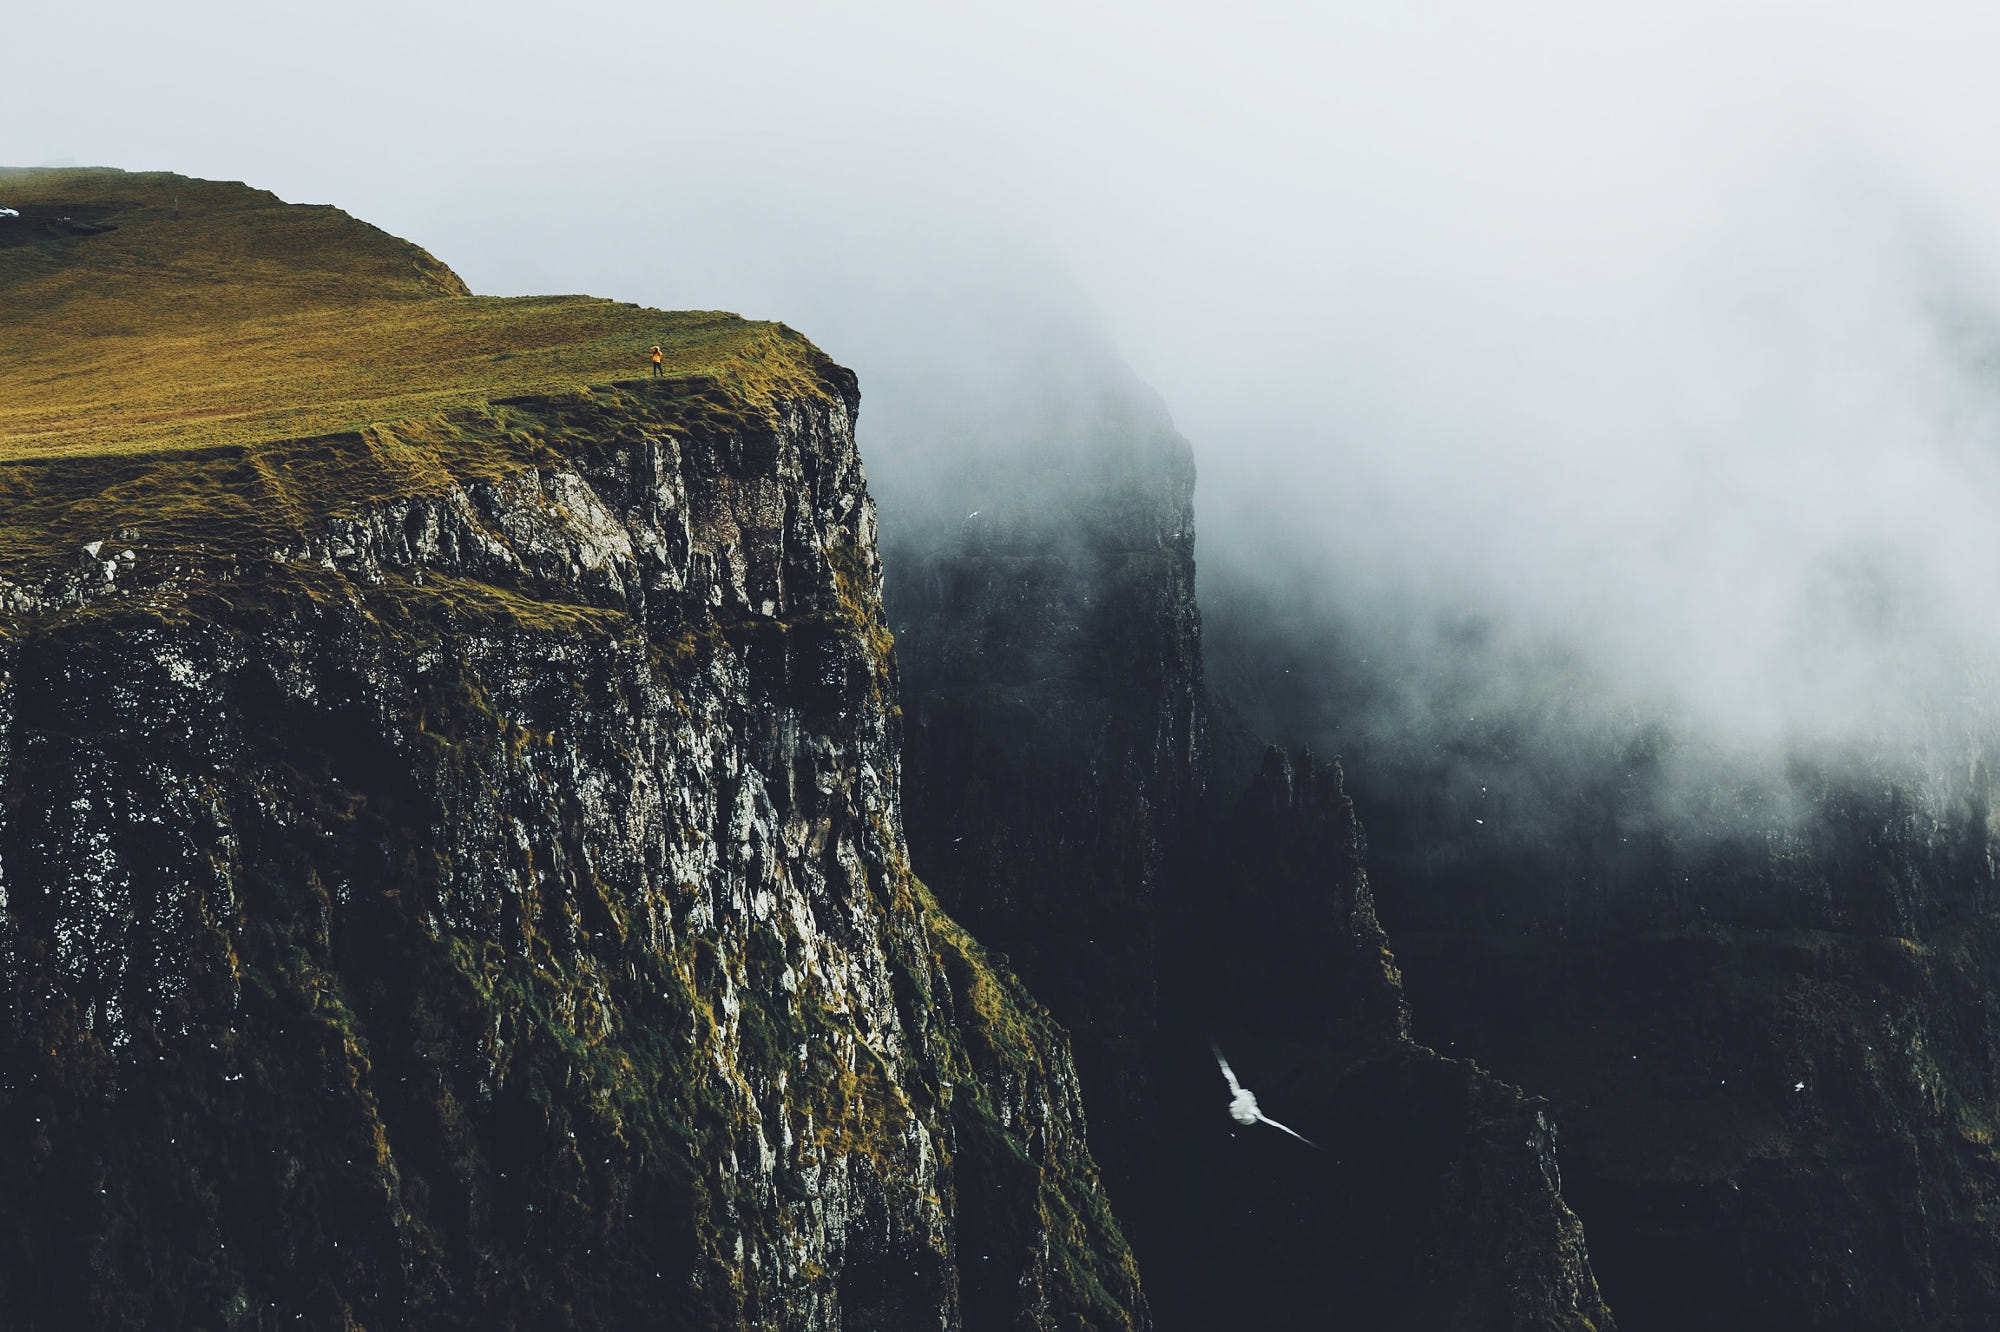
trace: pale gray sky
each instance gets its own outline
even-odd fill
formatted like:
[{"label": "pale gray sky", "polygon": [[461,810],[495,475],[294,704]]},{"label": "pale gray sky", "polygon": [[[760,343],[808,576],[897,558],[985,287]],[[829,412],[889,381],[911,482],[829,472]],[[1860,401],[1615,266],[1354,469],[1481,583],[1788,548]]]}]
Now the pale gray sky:
[{"label": "pale gray sky", "polygon": [[112,2],[12,12],[0,54],[0,164],[71,160],[248,180],[294,200],[329,201],[429,246],[483,291],[574,290],[787,319],[869,374],[1092,319],[1165,399],[1202,460],[1207,536],[1311,542],[1360,598],[1494,608],[1529,632],[1584,640],[1632,680],[1750,731],[1843,725],[1896,699],[1913,662],[1959,653],[1999,663],[2000,177],[1991,142],[2000,121],[2000,12],[1983,5],[1785,3],[917,4],[136,4]]}]

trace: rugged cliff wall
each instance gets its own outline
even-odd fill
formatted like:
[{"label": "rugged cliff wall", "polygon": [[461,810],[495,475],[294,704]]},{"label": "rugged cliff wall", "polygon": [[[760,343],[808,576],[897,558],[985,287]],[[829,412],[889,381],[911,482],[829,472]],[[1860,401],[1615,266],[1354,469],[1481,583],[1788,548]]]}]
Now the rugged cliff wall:
[{"label": "rugged cliff wall", "polygon": [[[1146,396],[1109,390],[1065,414],[1067,433],[1029,437],[954,486],[937,522],[917,500],[887,552],[891,617],[904,652],[912,856],[949,906],[1013,959],[1077,1037],[1092,1132],[1164,1327],[1610,1328],[1575,1218],[1564,1203],[1547,1108],[1468,1063],[1443,1058],[1411,1042],[1398,973],[1371,905],[1359,826],[1334,769],[1258,752],[1225,718],[1212,751],[1195,586],[1191,452]],[[1322,1152],[1266,1129],[1234,1130],[1208,1042],[1218,1038],[1272,1113],[1324,1144]],[[890,477],[899,495],[924,478]]]},{"label": "rugged cliff wall", "polygon": [[[1939,731],[1924,765],[1858,752],[1781,755],[1764,766],[1640,717],[1585,723],[1573,699],[1536,696],[1464,633],[1429,661],[1428,697],[1393,675],[1413,666],[1397,645],[1315,607],[1252,595],[1271,584],[1250,570],[1234,595],[1211,603],[1229,649],[1217,658],[1233,685],[1300,730],[1345,744],[1371,838],[1371,863],[1421,1039],[1546,1095],[1563,1130],[1565,1193],[1584,1222],[1605,1294],[1629,1329],[1973,1329],[2000,1326],[2000,1227],[1994,1210],[2000,1070],[1993,766],[1977,736]],[[1449,669],[1488,679],[1455,697]],[[1436,709],[1412,721],[1409,692]]]},{"label": "rugged cliff wall", "polygon": [[[880,606],[874,520],[853,438],[855,383],[794,335],[773,329],[743,345],[754,375],[630,384],[497,401],[342,434],[0,463],[0,521],[9,527],[0,646],[0,1291],[9,1327],[1139,1328],[1148,1321],[1131,1258],[1098,1186],[1065,1039],[1038,1004],[937,907],[909,869],[902,832],[895,665]],[[109,210],[129,241],[145,210]]]},{"label": "rugged cliff wall", "polygon": [[[1086,449],[1058,443],[998,466],[941,523],[906,522],[890,546],[889,610],[898,629],[905,684],[908,815],[913,855],[976,934],[1010,951],[1032,989],[1059,1012],[1075,1037],[1097,1121],[1130,1126],[1149,1114],[1151,1044],[1159,1022],[1160,948],[1179,860],[1193,847],[1191,821],[1202,800],[1206,761],[1198,610],[1194,597],[1193,454],[1154,403],[1113,398],[1100,407]],[[1141,1174],[1150,1164],[1119,1156],[1130,1134],[1114,1130],[1106,1139],[1115,1175]]]},{"label": "rugged cliff wall", "polygon": [[[1262,1326],[1309,1326],[1330,1315],[1382,1329],[1611,1329],[1614,1321],[1598,1289],[1582,1226],[1566,1203],[1550,1106],[1463,1059],[1447,1058],[1413,1041],[1399,967],[1376,913],[1362,829],[1337,767],[1271,750],[1235,802],[1211,814],[1196,887],[1170,953],[1168,1043],[1173,1131],[1159,1137],[1180,1164],[1166,1211],[1179,1219],[1175,1261],[1157,1263],[1147,1230],[1135,1229],[1157,1303],[1192,1328],[1240,1319]],[[1236,1129],[1219,1112],[1225,1099],[1200,1038],[1214,1037],[1270,1114],[1314,1140],[1310,1151],[1266,1128]]]},{"label": "rugged cliff wall", "polygon": [[1752,838],[1648,837],[1642,864],[1592,862],[1573,842],[1540,864],[1546,885],[1571,885],[1572,906],[1557,892],[1523,893],[1515,920],[1496,923],[1465,904],[1492,895],[1467,876],[1412,877],[1405,955],[1428,1033],[1544,1090],[1572,1130],[1570,1183],[1608,1287],[1632,1328],[1984,1328],[2000,1324],[2000,1230],[1992,1212],[2000,1160],[1994,1144],[2000,1092],[2000,963],[1988,801],[1936,800],[1886,776],[1829,782],[1799,774],[1807,813]]}]

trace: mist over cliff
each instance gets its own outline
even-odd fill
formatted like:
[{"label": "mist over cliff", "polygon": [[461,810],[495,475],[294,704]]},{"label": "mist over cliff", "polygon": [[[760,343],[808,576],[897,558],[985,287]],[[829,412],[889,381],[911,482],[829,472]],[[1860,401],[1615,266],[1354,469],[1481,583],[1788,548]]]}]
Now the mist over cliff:
[{"label": "mist over cliff", "polygon": [[[1238,652],[1246,670],[1331,673],[1315,697],[1339,714],[1286,723],[1346,750],[1360,731],[1423,746],[1471,716],[1577,733],[1543,749],[1550,762],[1590,735],[1619,750],[1643,727],[1666,726],[1680,764],[1779,774],[1791,758],[1858,754],[1927,773],[1962,769],[2000,643],[1984,588],[2000,552],[1994,448],[2000,209],[1971,130],[1990,108],[1965,15],[1904,19],[1699,6],[1670,21],[1616,18],[1555,6],[1501,19],[1449,8],[1398,19],[1280,19],[1219,32],[1176,13],[1142,25],[1095,13],[1064,24],[1065,49],[1038,48],[1018,30],[967,30],[887,11],[847,33],[802,18],[754,31],[708,18],[685,35],[722,51],[769,43],[748,83],[675,63],[667,114],[558,158],[514,125],[532,168],[367,182],[402,228],[452,251],[479,290],[608,289],[667,305],[741,308],[806,327],[872,385],[864,437],[893,542],[898,512],[974,513],[981,468],[1046,471],[1061,490],[1060,440],[1090,428],[1091,401],[1149,384],[1198,451],[1205,597],[1226,626],[1234,602],[1272,610]],[[920,100],[942,110],[906,123],[893,110]]]},{"label": "mist over cliff", "polygon": [[[1686,823],[1739,818],[1744,803],[1713,788],[1758,789],[1752,820],[1786,819],[1788,763],[1874,764],[1943,784],[1983,752],[2000,631],[1987,613],[1987,571],[2000,565],[1993,358],[2000,302],[1972,208],[1832,150],[1778,165],[1772,178],[1725,191],[1687,232],[1633,231],[1610,205],[1570,209],[1602,183],[1581,177],[1533,228],[1438,251],[1382,240],[1379,274],[1335,293],[1320,274],[1310,311],[1216,347],[1214,363],[1163,378],[1139,369],[1160,335],[1116,317],[1058,251],[983,209],[976,189],[925,191],[901,176],[808,165],[784,182],[748,180],[718,162],[701,195],[735,200],[732,210],[675,212],[670,253],[648,236],[577,232],[568,215],[508,224],[538,229],[533,253],[588,290],[639,272],[642,297],[674,305],[736,302],[808,326],[872,385],[863,437],[889,543],[938,541],[992,513],[987,480],[1064,495],[1108,401],[1171,418],[1197,447],[1203,593],[1221,685],[1251,700],[1267,733],[1300,735],[1359,764],[1505,724],[1538,782],[1572,786],[1646,736],[1668,737],[1657,814]],[[507,234],[480,226],[499,199],[472,193],[440,206],[439,223],[472,238],[474,282],[505,287]],[[601,215],[646,216],[651,185],[629,184]],[[590,186],[582,169],[552,192],[578,198]]]},{"label": "mist over cliff", "polygon": [[[1979,60],[1993,21],[1971,9],[1698,5],[1647,17],[1558,3],[1503,14],[1469,5],[1313,16],[1269,5],[1220,24],[1192,9],[1018,7],[1002,18],[881,4],[838,17],[802,8],[590,10],[559,26],[528,6],[501,3],[475,28],[422,6],[398,15],[408,41],[376,46],[371,23],[234,23],[224,7],[35,14],[6,65],[25,112],[0,132],[0,156],[25,162],[62,155],[257,177],[292,198],[333,196],[458,260],[479,291],[609,290],[665,306],[741,309],[804,327],[867,377],[874,480],[892,497],[957,487],[958,459],[1033,438],[1131,364],[1198,448],[1206,568],[1224,585],[1333,613],[1408,717],[1426,713],[1471,624],[1493,645],[1477,669],[1501,697],[1545,692],[1541,662],[1561,654],[1594,683],[1564,693],[1697,729],[1704,744],[1769,753],[1816,742],[1921,744],[1928,718],[1962,715],[1997,645],[1982,586],[1995,557],[1993,428],[2000,195],[1983,158],[1993,96]],[[142,118],[61,97],[32,53],[85,46],[150,107]],[[218,122],[197,75],[222,71],[269,115]],[[450,150],[414,152],[403,128],[416,122]],[[497,78],[529,93],[500,103],[474,94]],[[163,43],[186,54],[170,71],[148,55]],[[281,69],[259,55],[281,39],[294,51]]]},{"label": "mist over cliff", "polygon": [[[421,5],[398,15],[399,42],[375,44],[372,23],[240,25],[220,8],[35,13],[2,60],[23,111],[0,127],[0,159],[66,156],[255,178],[290,198],[330,198],[432,248],[484,293],[586,290],[671,308],[732,308],[802,328],[868,385],[859,429],[892,589],[912,559],[1006,523],[1063,541],[1065,500],[1169,423],[1193,444],[1208,685],[1249,733],[1342,755],[1375,846],[1391,934],[1426,919],[1410,884],[1446,870],[1491,885],[1481,900],[1532,919],[1554,883],[1636,900],[1736,843],[1787,851],[1848,787],[1900,791],[1975,840],[1986,815],[2000,631],[1987,588],[1999,562],[2000,200],[1979,128],[1993,122],[1989,17],[1969,9],[1699,5],[1648,18],[1559,3],[1503,14],[1468,5],[1312,17],[1271,5],[1222,25],[1190,10],[1014,8],[1004,19],[885,4],[837,17],[781,5],[722,11],[588,9],[567,25],[503,2],[476,29]],[[84,50],[148,108],[140,117],[73,100],[27,52]],[[201,87],[223,77],[266,115],[220,117]]]},{"label": "mist over cliff", "polygon": [[[1021,1123],[1013,1094],[921,1105],[924,1132],[993,1146],[951,1179],[963,1196],[1012,1200],[991,1270],[986,1233],[931,1222],[946,1176],[896,1168],[841,1195],[885,1203],[914,1240],[831,1272],[846,1231],[818,1226],[749,1253],[809,1318],[886,1305],[915,1253],[919,1316],[1092,1291],[1045,1241],[1062,1231],[1114,1270],[1106,1317],[1145,1321],[1134,1261],[1165,1327],[1205,1325],[1254,1286],[1278,1308],[1334,1290],[1381,1326],[1443,1326],[1437,1272],[1465,1279],[1443,1302],[1518,1326],[1735,1327],[1991,1327],[2000,1313],[1989,1197],[2000,1125],[2000,894],[1991,829],[2000,637],[1987,588],[2000,557],[2000,180],[1989,171],[1994,18],[1969,6],[1698,4],[1651,16],[1564,3],[1313,13],[1293,7],[656,7],[372,6],[297,15],[116,4],[19,16],[1,60],[0,164],[70,159],[243,179],[352,210],[443,256],[482,294],[587,291],[662,307],[739,310],[802,330],[866,387],[825,430],[855,513],[879,500],[880,605],[872,553],[786,573],[867,621],[850,645],[875,664],[841,707],[868,773],[908,764],[908,863],[890,802],[862,798],[851,841],[881,861],[876,888],[921,880],[1028,984],[981,1008],[1007,970],[950,931],[857,947],[915,1014],[948,978],[986,1030],[1032,1037],[1060,1197],[1029,1188],[980,1108]],[[1307,1168],[1230,1135],[1207,1042],[1218,1030],[1272,1107],[1330,1150]],[[467,685],[532,720],[674,724],[658,688],[638,710],[544,708],[540,664]],[[470,779],[439,767],[440,801],[528,790],[539,756],[505,732]],[[712,706],[815,716],[825,699],[757,686],[771,654],[723,636],[752,685],[705,694]],[[688,1206],[718,1310],[736,1307],[729,1222]],[[86,1129],[51,1169],[51,1196],[89,1196],[97,1145],[144,1139]],[[950,1034],[891,1071],[919,1090],[985,1056]],[[442,334],[421,359],[506,377],[521,367]],[[469,1230],[436,1252],[509,1274],[506,1245]],[[453,1153],[416,1151],[415,1178],[488,1186]],[[385,963],[354,982],[393,1027],[400,973]],[[399,664],[367,676],[363,699],[418,698]],[[398,808],[425,810],[387,760],[363,773]],[[790,1041],[744,1047],[753,1088]],[[115,341],[94,323],[43,320],[34,332]],[[52,698],[82,678],[58,655],[40,676]],[[716,817],[647,834],[736,838]],[[541,865],[569,834],[553,822],[527,842]],[[909,925],[932,899],[902,895],[881,919]],[[834,842],[787,840],[807,873]],[[314,660],[362,659],[371,628]],[[592,751],[600,774],[627,762],[615,737]],[[1199,1247],[1227,1210],[1235,1251]],[[789,1015],[781,981],[741,986]],[[311,987],[275,952],[274,989]],[[647,1078],[693,1085],[641,1048]],[[127,328],[121,373],[154,348]],[[51,835],[38,864],[84,864]],[[607,329],[650,314],[599,302]],[[727,985],[692,971],[687,1004]],[[1087,1106],[1104,1189],[1082,1148]],[[74,240],[54,204],[40,234]],[[591,1150],[612,1186],[636,1176]]]}]

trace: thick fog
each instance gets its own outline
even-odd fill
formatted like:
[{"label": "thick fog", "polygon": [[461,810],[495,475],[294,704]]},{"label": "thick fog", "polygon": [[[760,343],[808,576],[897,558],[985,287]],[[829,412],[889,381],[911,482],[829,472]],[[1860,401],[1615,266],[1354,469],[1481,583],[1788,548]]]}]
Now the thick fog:
[{"label": "thick fog", "polygon": [[1983,726],[2000,651],[2000,158],[2000,86],[1989,70],[2000,23],[1984,6],[1790,3],[1616,7],[1574,2],[1518,5],[644,5],[42,6],[11,16],[0,56],[0,163],[84,162],[244,179],[299,201],[330,201],[430,247],[485,293],[583,290],[651,304],[727,308],[793,323],[863,374],[865,442],[887,513],[954,479],[962,454],[1087,427],[1092,396],[1150,384],[1197,450],[1205,585],[1298,626],[1293,652],[1345,653],[1342,680],[1399,724],[1431,726],[1462,707],[1669,721],[1718,751],[1816,743],[1929,745]]}]

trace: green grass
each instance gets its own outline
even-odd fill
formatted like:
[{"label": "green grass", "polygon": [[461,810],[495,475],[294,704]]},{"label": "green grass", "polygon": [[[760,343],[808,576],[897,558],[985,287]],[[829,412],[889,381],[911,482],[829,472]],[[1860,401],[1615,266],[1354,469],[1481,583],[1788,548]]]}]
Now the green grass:
[{"label": "green grass", "polygon": [[[668,313],[587,297],[478,298],[430,254],[330,207],[291,205],[242,185],[108,171],[0,171],[0,202],[26,215],[0,224],[0,459],[178,449],[318,435],[477,403],[645,375],[647,347],[662,344],[674,378],[715,380],[753,404],[785,390],[814,391],[820,379],[809,344],[784,327],[713,312]],[[111,229],[88,235],[57,235],[63,215]]]},{"label": "green grass", "polygon": [[[309,518],[342,507],[545,460],[549,428],[566,404],[639,410],[669,425],[699,413],[711,424],[739,426],[780,399],[829,395],[828,361],[794,330],[715,312],[663,312],[579,295],[506,299],[472,296],[455,274],[424,251],[330,207],[292,205],[244,185],[103,170],[0,170],[0,203],[24,214],[0,223],[0,574],[27,577],[74,560],[74,545],[126,529],[180,551],[267,548]],[[650,378],[646,349],[656,342],[666,351],[666,378]]]}]

